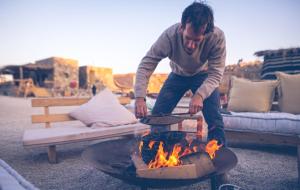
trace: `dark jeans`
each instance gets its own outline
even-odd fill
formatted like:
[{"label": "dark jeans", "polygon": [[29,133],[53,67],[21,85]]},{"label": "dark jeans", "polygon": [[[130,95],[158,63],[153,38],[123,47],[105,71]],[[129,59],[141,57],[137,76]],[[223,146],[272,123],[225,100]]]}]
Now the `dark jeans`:
[{"label": "dark jeans", "polygon": [[[207,78],[207,74],[199,74],[189,77],[184,76],[180,76],[174,73],[170,73],[169,77],[165,82],[158,96],[152,112],[153,115],[162,114],[167,114],[172,113],[173,110],[186,91],[191,90],[194,94],[198,88],[202,85],[203,81]],[[223,119],[221,115],[220,110],[219,92],[216,88],[209,97],[204,100],[203,105],[203,115],[208,125],[208,140],[215,139],[220,143],[226,146],[224,131],[224,126]],[[170,129],[165,126],[151,126],[152,133],[154,131],[165,131]]]}]

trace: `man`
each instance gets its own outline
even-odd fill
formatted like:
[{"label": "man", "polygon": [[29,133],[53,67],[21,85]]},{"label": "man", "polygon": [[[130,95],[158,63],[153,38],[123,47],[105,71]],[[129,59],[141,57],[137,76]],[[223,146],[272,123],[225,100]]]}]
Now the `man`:
[{"label": "man", "polygon": [[[189,114],[195,114],[201,110],[208,125],[208,140],[215,139],[221,144],[225,145],[224,124],[219,109],[220,108],[218,87],[224,71],[226,52],[224,33],[218,28],[214,26],[214,19],[212,9],[207,5],[201,2],[194,2],[184,10],[180,23],[174,25],[166,29],[152,46],[140,63],[136,74],[135,95],[136,99],[135,108],[135,113],[137,118],[145,117],[147,114],[147,109],[145,100],[147,87],[149,79],[161,59],[168,57],[170,60],[170,64],[172,71],[165,82],[158,96],[151,114],[166,114],[171,113],[187,90],[192,90],[193,94],[189,106]],[[169,130],[166,126],[152,126],[152,132]]]},{"label": "man", "polygon": [[[135,113],[137,118],[141,118],[147,116],[147,109],[145,99],[148,82],[151,75],[160,61],[167,56],[170,60],[170,65],[172,70],[164,84],[158,96],[152,112],[153,115],[158,114],[166,114],[171,113],[187,90],[192,90],[193,94],[189,104],[189,114],[195,114],[201,110],[208,125],[208,140],[215,139],[221,144],[226,145],[223,120],[220,112],[219,93],[217,89],[221,80],[224,71],[226,54],[225,39],[223,31],[214,26],[214,20],[212,8],[201,2],[194,2],[183,11],[181,22],[166,29],[152,46],[140,63],[136,74],[135,93],[136,100],[135,105]],[[151,126],[152,133],[169,130],[166,126]],[[223,183],[228,183],[226,175],[221,175],[217,177],[217,186]]]}]

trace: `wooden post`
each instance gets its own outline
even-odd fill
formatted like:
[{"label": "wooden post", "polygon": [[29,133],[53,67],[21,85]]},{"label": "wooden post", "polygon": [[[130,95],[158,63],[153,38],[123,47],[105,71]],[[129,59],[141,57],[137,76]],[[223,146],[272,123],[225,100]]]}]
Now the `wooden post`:
[{"label": "wooden post", "polygon": [[182,121],[178,123],[178,131],[183,131],[183,121]]},{"label": "wooden post", "polygon": [[197,133],[196,134],[197,138],[202,140],[202,136],[203,122],[203,118],[202,117],[198,117],[197,120]]},{"label": "wooden post", "polygon": [[[46,106],[44,108],[45,115],[48,116],[49,114],[49,108],[50,107]],[[50,127],[50,122],[45,122],[45,126],[46,128],[50,128],[51,126]]]},{"label": "wooden post", "polygon": [[56,147],[55,145],[50,145],[48,148],[48,158],[49,162],[53,164],[57,163],[57,160]]}]

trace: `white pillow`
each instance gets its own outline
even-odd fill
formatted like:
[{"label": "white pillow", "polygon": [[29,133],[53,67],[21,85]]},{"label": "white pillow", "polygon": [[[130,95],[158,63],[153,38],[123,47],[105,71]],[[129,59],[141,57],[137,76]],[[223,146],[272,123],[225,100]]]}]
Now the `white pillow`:
[{"label": "white pillow", "polygon": [[100,92],[89,101],[69,113],[70,116],[82,122],[88,126],[90,126],[96,122],[98,126],[109,127],[116,126],[120,125],[136,123],[138,121],[133,114],[123,106],[119,102],[117,98],[111,91],[106,88]]}]

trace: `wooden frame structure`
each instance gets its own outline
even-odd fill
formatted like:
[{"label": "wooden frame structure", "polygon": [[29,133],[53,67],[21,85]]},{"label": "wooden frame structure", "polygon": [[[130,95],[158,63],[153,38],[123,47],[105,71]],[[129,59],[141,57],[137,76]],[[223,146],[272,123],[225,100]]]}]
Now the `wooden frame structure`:
[{"label": "wooden frame structure", "polygon": [[[33,124],[41,123],[45,123],[45,129],[50,128],[51,128],[51,123],[58,122],[64,122],[77,120],[71,117],[70,117],[68,113],[64,113],[54,114],[50,113],[50,107],[69,106],[79,106],[89,101],[91,99],[89,98],[75,98],[71,97],[73,98],[42,98],[32,99],[31,103],[33,108],[34,107],[40,107],[44,108],[44,110],[43,114],[33,115],[31,116],[31,120]],[[48,158],[50,163],[57,163],[56,145],[61,144],[76,142],[87,141],[91,140],[95,140],[98,138],[83,138],[81,139],[71,140],[67,140],[64,142],[60,142],[48,144],[30,145],[24,145],[25,148],[43,146],[48,146]],[[120,104],[125,105],[129,103],[130,103],[130,98],[126,97],[119,97],[118,99],[120,103]],[[105,136],[105,135],[102,137],[115,137],[110,135]],[[100,137],[97,139],[101,139]]]}]

